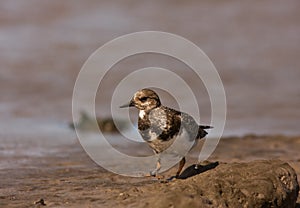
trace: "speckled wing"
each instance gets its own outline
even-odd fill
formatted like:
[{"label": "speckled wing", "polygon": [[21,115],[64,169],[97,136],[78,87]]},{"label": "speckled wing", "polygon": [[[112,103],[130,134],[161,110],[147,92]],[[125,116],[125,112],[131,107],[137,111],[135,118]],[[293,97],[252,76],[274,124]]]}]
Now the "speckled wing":
[{"label": "speckled wing", "polygon": [[[182,113],[173,109],[161,106],[155,109],[154,109],[148,114],[147,114],[142,118],[139,117],[138,125],[139,131],[142,137],[150,146],[157,153],[161,152],[165,150],[173,143],[175,138],[179,138],[178,142],[187,146],[190,144],[194,143],[195,140],[203,137],[208,133],[200,127],[191,116],[185,113]],[[175,149],[181,149],[176,147]]]},{"label": "speckled wing", "polygon": [[185,128],[189,136],[188,140],[192,141],[196,140],[198,137],[199,127],[197,123],[196,122],[193,117],[186,113],[183,113],[183,111],[180,115],[176,115],[179,116],[182,122],[182,127],[180,128]]},{"label": "speckled wing", "polygon": [[212,128],[209,126],[199,126],[192,116],[186,113],[180,112],[176,110],[163,106],[154,110],[150,115],[151,129],[159,135],[158,139],[166,141],[175,136],[179,134],[183,130],[180,128],[185,128],[188,134],[191,141],[205,137],[208,133],[203,129]]},{"label": "speckled wing", "polygon": [[176,111],[172,109],[161,106],[161,107],[154,109],[147,115],[142,119],[139,119],[139,129],[143,139],[147,141],[157,139],[162,141],[166,141],[170,140],[180,132],[181,119],[176,115],[180,115],[180,112]]}]

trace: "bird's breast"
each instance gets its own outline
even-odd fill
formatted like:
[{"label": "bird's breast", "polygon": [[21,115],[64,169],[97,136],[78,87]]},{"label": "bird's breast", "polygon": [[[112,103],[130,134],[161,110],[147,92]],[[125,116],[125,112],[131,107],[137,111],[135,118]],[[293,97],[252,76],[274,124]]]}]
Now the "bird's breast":
[{"label": "bird's breast", "polygon": [[145,115],[146,117],[146,112],[144,110],[140,110],[139,113],[139,118],[144,119]]}]

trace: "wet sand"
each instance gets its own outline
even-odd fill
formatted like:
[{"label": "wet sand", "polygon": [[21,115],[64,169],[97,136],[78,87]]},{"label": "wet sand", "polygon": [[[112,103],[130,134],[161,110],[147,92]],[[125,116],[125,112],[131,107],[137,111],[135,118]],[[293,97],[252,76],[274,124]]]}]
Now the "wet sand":
[{"label": "wet sand", "polygon": [[[168,184],[161,183],[156,179],[148,177],[137,178],[121,176],[107,171],[94,163],[85,153],[79,143],[75,139],[73,144],[57,147],[50,153],[28,157],[16,154],[12,156],[1,155],[0,165],[6,163],[15,164],[15,166],[8,166],[1,169],[0,207],[35,207],[42,206],[37,202],[41,199],[44,200],[47,207],[115,207],[133,206],[141,207],[146,205],[143,202],[143,198],[147,197],[148,201],[156,201],[155,197],[151,197],[151,193],[154,193],[163,186],[171,186],[172,182]],[[209,159],[211,161],[219,161],[220,163],[241,162],[245,162],[260,159],[279,159],[288,162],[297,172],[299,182],[300,176],[300,137],[272,136],[260,136],[248,135],[250,136],[221,139],[217,149]],[[195,162],[197,153],[201,145],[201,143],[192,151],[187,159],[188,163],[185,168]],[[162,173],[166,178],[170,176],[176,171],[175,167],[166,172]],[[35,144],[21,143],[18,148],[26,148]],[[300,203],[300,196],[297,201]]]}]

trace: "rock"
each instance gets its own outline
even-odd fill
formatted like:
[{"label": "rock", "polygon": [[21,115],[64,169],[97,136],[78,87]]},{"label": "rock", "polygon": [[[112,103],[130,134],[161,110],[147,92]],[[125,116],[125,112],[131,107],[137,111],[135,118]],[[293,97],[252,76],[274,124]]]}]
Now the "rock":
[{"label": "rock", "polygon": [[287,163],[277,160],[267,160],[265,161],[255,161],[247,163],[242,163],[220,164],[215,169],[207,171],[198,175],[182,180],[177,180],[161,186],[157,192],[156,200],[154,201],[145,199],[145,207],[235,207],[295,207],[299,190],[299,186],[297,180],[297,176],[293,168]]},{"label": "rock", "polygon": [[[123,130],[123,129],[127,128],[127,122],[122,120],[115,120],[112,118],[108,117],[104,118],[96,117],[96,120],[93,120],[91,116],[86,113],[87,112],[82,111],[81,113],[80,111],[80,118],[78,122],[76,123],[71,122],[70,121],[69,126],[71,129],[75,129],[75,127],[83,131],[98,132],[100,128],[100,130],[104,133],[119,133],[119,130]],[[115,123],[116,121],[117,125]]]}]

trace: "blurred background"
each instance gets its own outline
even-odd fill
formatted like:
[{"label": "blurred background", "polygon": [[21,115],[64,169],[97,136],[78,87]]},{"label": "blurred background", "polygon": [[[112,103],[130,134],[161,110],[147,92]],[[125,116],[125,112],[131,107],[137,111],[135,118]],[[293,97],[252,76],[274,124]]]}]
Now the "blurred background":
[{"label": "blurred background", "polygon": [[[2,145],[15,139],[28,139],[36,144],[57,141],[68,142],[68,138],[75,138],[74,133],[68,129],[67,123],[72,120],[72,92],[76,78],[83,64],[95,50],[107,42],[122,35],[138,31],[153,30],[175,33],[193,42],[207,54],[216,67],[224,83],[227,99],[227,119],[224,135],[267,134],[299,135],[300,111],[300,25],[299,0],[273,1],[198,1],[194,0],[182,1],[142,1],[126,0],[117,2],[92,0],[85,1],[33,0],[22,1],[12,0],[0,0],[0,7],[0,125]],[[108,78],[109,82],[103,84],[104,94],[97,99],[97,113],[101,116],[110,116],[110,97],[117,80],[125,72],[142,67],[157,66],[169,68],[184,74],[184,68],[182,64],[168,58],[154,55],[139,57],[133,57],[118,64]],[[200,86],[198,95],[203,123],[210,123],[210,104],[206,93]],[[164,104],[169,104],[173,101],[162,98]],[[184,78],[193,82],[193,76]],[[202,93],[207,96],[202,99]]]}]

